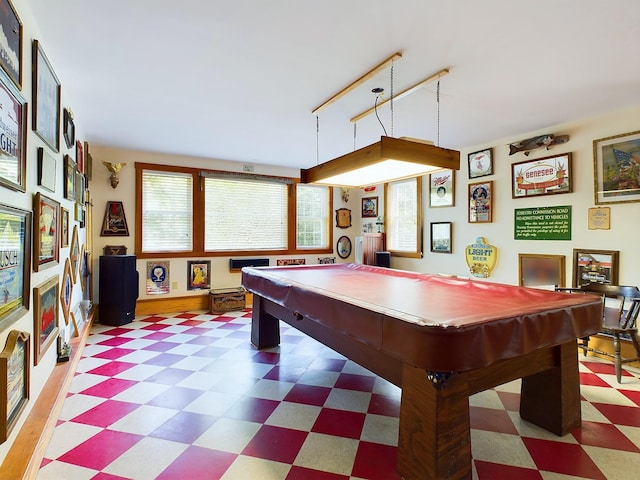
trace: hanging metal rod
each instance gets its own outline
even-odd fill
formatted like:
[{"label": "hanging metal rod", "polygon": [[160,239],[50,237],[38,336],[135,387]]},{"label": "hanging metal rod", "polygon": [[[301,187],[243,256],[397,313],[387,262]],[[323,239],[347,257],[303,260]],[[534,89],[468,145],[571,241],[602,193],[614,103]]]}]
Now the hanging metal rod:
[{"label": "hanging metal rod", "polygon": [[[396,101],[415,92],[417,90],[426,84],[432,81],[436,80],[449,73],[449,69],[443,69],[438,72],[421,81],[401,92],[393,96],[393,100]],[[370,114],[375,111],[375,107],[371,107],[365,111],[355,116],[350,119],[351,122],[356,122]],[[377,108],[379,108],[390,101],[390,98],[377,103]]]},{"label": "hanging metal rod", "polygon": [[316,114],[321,110],[333,103],[365,82],[387,67],[390,63],[402,57],[402,52],[397,52],[366,73],[343,89],[312,110],[312,114]]}]

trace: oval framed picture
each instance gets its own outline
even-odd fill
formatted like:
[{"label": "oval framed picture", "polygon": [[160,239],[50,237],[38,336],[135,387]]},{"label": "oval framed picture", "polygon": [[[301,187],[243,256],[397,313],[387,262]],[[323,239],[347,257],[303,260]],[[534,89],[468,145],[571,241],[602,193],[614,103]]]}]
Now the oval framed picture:
[{"label": "oval framed picture", "polygon": [[350,239],[346,236],[341,236],[337,242],[337,252],[340,258],[344,259],[350,256],[352,249],[352,244]]}]

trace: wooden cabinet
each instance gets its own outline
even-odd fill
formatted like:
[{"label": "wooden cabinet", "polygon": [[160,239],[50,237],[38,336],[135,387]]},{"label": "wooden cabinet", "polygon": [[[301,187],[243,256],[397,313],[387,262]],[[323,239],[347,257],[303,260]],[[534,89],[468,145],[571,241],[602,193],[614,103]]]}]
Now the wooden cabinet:
[{"label": "wooden cabinet", "polygon": [[385,251],[385,238],[384,233],[363,233],[363,264],[368,265],[375,265],[375,252]]}]

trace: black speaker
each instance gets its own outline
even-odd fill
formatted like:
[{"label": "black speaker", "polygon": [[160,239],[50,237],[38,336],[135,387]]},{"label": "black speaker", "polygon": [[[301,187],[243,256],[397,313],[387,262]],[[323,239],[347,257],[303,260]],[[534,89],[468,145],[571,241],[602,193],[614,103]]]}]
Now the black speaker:
[{"label": "black speaker", "polygon": [[374,265],[377,266],[383,267],[390,268],[390,252],[385,251],[381,251],[379,252],[375,252]]},{"label": "black speaker", "polygon": [[98,319],[101,324],[112,325],[121,325],[131,322],[135,317],[135,310],[138,293],[139,278],[136,268],[136,255],[108,255],[99,257],[99,292]]},{"label": "black speaker", "polygon": [[229,259],[230,265],[230,270],[239,270],[245,267],[258,267],[269,266],[269,259],[265,258],[258,258],[246,259]]}]

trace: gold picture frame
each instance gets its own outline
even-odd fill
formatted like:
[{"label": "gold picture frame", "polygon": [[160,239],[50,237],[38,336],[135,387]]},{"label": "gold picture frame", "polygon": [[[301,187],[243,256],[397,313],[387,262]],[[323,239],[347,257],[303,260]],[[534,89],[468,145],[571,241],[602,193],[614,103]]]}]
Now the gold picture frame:
[{"label": "gold picture frame", "polygon": [[3,350],[0,354],[0,390],[6,401],[0,402],[0,439],[0,444],[5,442],[16,424],[29,399],[30,387],[30,336],[28,332],[12,330],[8,336]]},{"label": "gold picture frame", "polygon": [[518,254],[518,266],[519,270],[518,277],[520,286],[538,287],[549,286],[564,288],[566,280],[566,258],[564,255],[546,254]]}]

